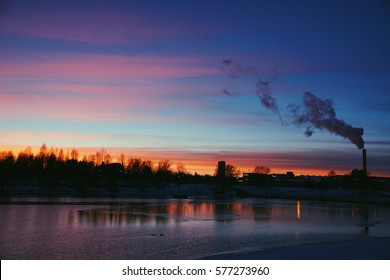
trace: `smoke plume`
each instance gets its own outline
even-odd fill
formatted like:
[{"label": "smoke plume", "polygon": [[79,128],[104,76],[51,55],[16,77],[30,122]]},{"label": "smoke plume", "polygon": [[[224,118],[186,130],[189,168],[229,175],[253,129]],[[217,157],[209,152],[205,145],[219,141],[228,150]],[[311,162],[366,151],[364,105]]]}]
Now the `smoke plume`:
[{"label": "smoke plume", "polygon": [[[322,100],[310,92],[304,92],[302,105],[291,104],[287,106],[288,114],[288,124],[293,124],[299,127],[306,125],[305,136],[309,137],[313,135],[315,129],[326,130],[333,134],[340,136],[348,140],[354,144],[360,149],[364,148],[364,141],[362,137],[364,132],[363,128],[353,126],[337,118],[335,110],[333,106],[333,101],[329,99]],[[230,78],[234,78],[242,76],[255,76],[258,80],[256,83],[256,93],[262,105],[267,109],[278,115],[282,125],[285,125],[277,101],[273,95],[270,87],[271,81],[275,80],[277,75],[276,69],[273,69],[273,77],[268,80],[260,79],[260,73],[255,67],[245,66],[235,63],[230,59],[223,59],[222,71],[226,73]],[[235,94],[225,88],[222,92],[226,95],[231,96]]]},{"label": "smoke plume", "polygon": [[364,132],[363,128],[354,127],[351,125],[337,118],[335,110],[333,106],[333,101],[329,99],[322,100],[310,92],[304,92],[302,105],[296,105],[292,104],[288,106],[288,108],[292,118],[292,123],[297,126],[308,125],[305,131],[305,135],[309,137],[314,133],[313,128],[321,130],[325,129],[331,133],[347,139],[354,144],[360,149],[364,148],[364,141],[362,137]]},{"label": "smoke plume", "polygon": [[256,89],[257,87],[256,93],[259,98],[261,103],[268,109],[279,116],[280,121],[283,126],[284,122],[280,112],[279,107],[275,98],[272,96],[270,88],[270,83],[271,82],[267,81],[258,80],[256,84]]},{"label": "smoke plume", "polygon": [[235,78],[233,77],[246,76],[258,76],[259,74],[258,70],[254,67],[250,66],[243,66],[239,64],[235,63],[230,59],[223,59],[222,62],[222,71],[224,72],[230,77]]},{"label": "smoke plume", "polygon": [[[281,114],[276,99],[272,95],[270,87],[271,81],[272,80],[276,79],[276,68],[272,69],[273,76],[270,80],[266,80],[260,79],[260,73],[257,68],[250,66],[245,66],[238,64],[234,62],[230,59],[222,59],[222,71],[226,73],[230,78],[234,78],[242,76],[254,76],[259,79],[256,85],[256,93],[261,102],[265,107],[273,112],[279,116],[280,121],[283,126],[284,124],[283,119]],[[225,88],[223,90],[223,94],[229,96],[238,95],[229,90]]]}]

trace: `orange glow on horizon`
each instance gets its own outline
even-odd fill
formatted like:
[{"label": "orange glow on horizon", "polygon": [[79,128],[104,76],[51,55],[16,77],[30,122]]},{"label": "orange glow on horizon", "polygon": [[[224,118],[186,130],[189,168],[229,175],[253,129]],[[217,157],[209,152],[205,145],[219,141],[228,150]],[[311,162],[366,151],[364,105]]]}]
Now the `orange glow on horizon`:
[{"label": "orange glow on horizon", "polygon": [[[132,148],[104,148],[107,154],[110,154],[112,163],[121,162],[120,155],[124,154],[126,159],[125,164],[127,164],[127,160],[131,158],[139,158],[143,160],[150,160],[155,165],[161,160],[170,160],[172,171],[176,171],[177,165],[179,163],[184,164],[185,168],[188,173],[193,175],[196,173],[200,175],[214,175],[217,166],[217,162],[224,159],[220,157],[213,158],[209,157],[204,158],[200,157],[191,159],[191,154],[184,151],[150,149],[146,148],[142,149]],[[314,168],[293,168],[289,166],[270,166],[271,170],[271,174],[284,174],[287,172],[293,172],[297,176],[301,175],[316,176],[327,176],[329,172],[329,169]],[[35,155],[39,153],[41,146],[10,146],[0,145],[0,152],[11,151],[15,157],[21,152],[31,147],[31,152]],[[240,164],[239,159],[237,162],[226,160],[226,164],[231,164],[239,169],[241,174],[253,172],[254,167],[259,164],[257,162]],[[97,152],[102,150],[102,148],[96,147],[74,147],[79,152],[78,160],[80,160],[91,155],[96,155]],[[58,147],[47,146],[47,151],[49,154],[52,149],[58,153],[62,149],[65,156],[70,156],[73,147]],[[337,175],[344,175],[349,174],[350,170],[335,169]],[[375,173],[374,176],[388,176],[387,174],[383,174]]]}]

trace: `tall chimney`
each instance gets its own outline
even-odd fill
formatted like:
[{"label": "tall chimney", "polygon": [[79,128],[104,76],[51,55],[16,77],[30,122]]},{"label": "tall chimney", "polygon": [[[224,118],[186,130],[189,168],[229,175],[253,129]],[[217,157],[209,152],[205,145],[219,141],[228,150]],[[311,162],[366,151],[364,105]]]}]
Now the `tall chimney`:
[{"label": "tall chimney", "polygon": [[366,149],[364,149],[362,150],[363,160],[363,171],[364,175],[367,175],[367,164],[366,153]]}]

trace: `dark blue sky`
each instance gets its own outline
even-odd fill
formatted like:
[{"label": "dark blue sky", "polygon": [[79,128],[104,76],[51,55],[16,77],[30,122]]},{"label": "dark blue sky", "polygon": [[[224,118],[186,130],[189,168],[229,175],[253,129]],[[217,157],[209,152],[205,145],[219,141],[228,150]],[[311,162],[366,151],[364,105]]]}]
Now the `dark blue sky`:
[{"label": "dark blue sky", "polygon": [[[186,163],[190,170],[212,173],[216,160],[224,159],[246,171],[256,165],[268,165],[275,171],[293,170],[298,173],[327,173],[331,168],[342,174],[360,166],[361,152],[345,138],[317,128],[311,137],[304,136],[306,125],[294,126],[287,108],[289,104],[302,105],[304,92],[309,91],[322,100],[331,99],[338,119],[358,128],[364,128],[364,136],[369,157],[369,169],[375,174],[390,175],[390,96],[390,6],[388,1],[91,1],[38,1],[14,0],[2,2],[0,9],[0,146],[7,147],[39,146],[44,143],[56,147],[77,147],[85,150],[105,147],[114,153],[122,150],[144,157],[165,157]],[[256,93],[256,82],[270,80],[269,89],[288,125],[281,126],[278,116],[261,104]],[[244,69],[251,67],[258,72],[230,77],[223,70],[222,59],[229,59]]]}]

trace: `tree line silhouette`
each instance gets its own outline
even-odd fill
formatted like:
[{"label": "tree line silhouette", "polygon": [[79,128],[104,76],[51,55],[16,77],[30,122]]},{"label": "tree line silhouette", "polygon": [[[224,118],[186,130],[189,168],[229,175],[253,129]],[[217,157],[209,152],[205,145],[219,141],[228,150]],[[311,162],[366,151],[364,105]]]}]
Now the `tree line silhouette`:
[{"label": "tree line silhouette", "polygon": [[[194,182],[199,183],[211,183],[215,181],[215,176],[206,175],[190,174],[183,163],[178,162],[175,169],[171,160],[162,160],[155,162],[139,158],[127,157],[122,153],[114,163],[113,158],[105,149],[101,149],[87,156],[80,157],[78,150],[74,148],[68,151],[53,148],[49,149],[45,144],[40,147],[38,152],[34,154],[30,146],[21,151],[16,155],[11,151],[0,151],[0,186],[16,184],[30,184],[34,182],[41,184],[50,184],[54,185],[63,182],[67,182],[79,184],[85,184],[105,180],[107,185],[114,189],[118,180],[137,183],[149,181],[159,186],[165,182],[186,183]],[[238,169],[229,164],[228,172],[226,177],[233,179],[237,174]]]},{"label": "tree line silhouette", "polygon": [[[0,187],[16,185],[23,185],[27,186],[34,185],[50,187],[63,186],[75,186],[82,193],[92,186],[108,188],[112,192],[116,192],[120,185],[135,186],[144,188],[150,186],[164,187],[167,183],[175,183],[179,185],[188,183],[203,184],[214,184],[224,188],[237,182],[237,178],[242,174],[234,165],[226,164],[223,177],[219,177],[217,167],[213,176],[194,174],[190,174],[183,163],[177,163],[175,169],[171,160],[161,160],[157,162],[131,157],[121,154],[114,163],[112,156],[105,149],[101,149],[92,154],[81,158],[77,149],[68,150],[49,148],[44,143],[35,155],[30,146],[16,155],[11,151],[0,151]],[[270,168],[266,166],[256,166],[251,173],[247,173],[248,177],[243,177],[243,183],[269,187],[276,186],[288,186],[330,188],[334,187],[353,188],[379,188],[387,185],[386,181],[372,177],[360,176],[359,170],[348,175],[339,176],[332,171],[319,182],[314,182],[309,178],[296,177],[292,176],[270,174]]]},{"label": "tree line silhouette", "polygon": [[98,151],[94,154],[79,159],[79,152],[74,148],[70,151],[64,152],[63,149],[58,150],[52,148],[48,150],[46,145],[42,145],[38,153],[33,153],[31,147],[26,148],[15,156],[12,151],[6,151],[0,152],[0,171],[3,178],[40,179],[61,179],[84,178],[90,178],[98,176],[107,176],[117,174],[128,175],[132,177],[139,177],[155,175],[169,174],[173,173],[171,166],[171,162],[167,160],[160,161],[155,168],[153,162],[136,158],[131,158],[126,161],[123,155],[120,156],[121,162],[112,163],[112,156],[103,149]]}]

